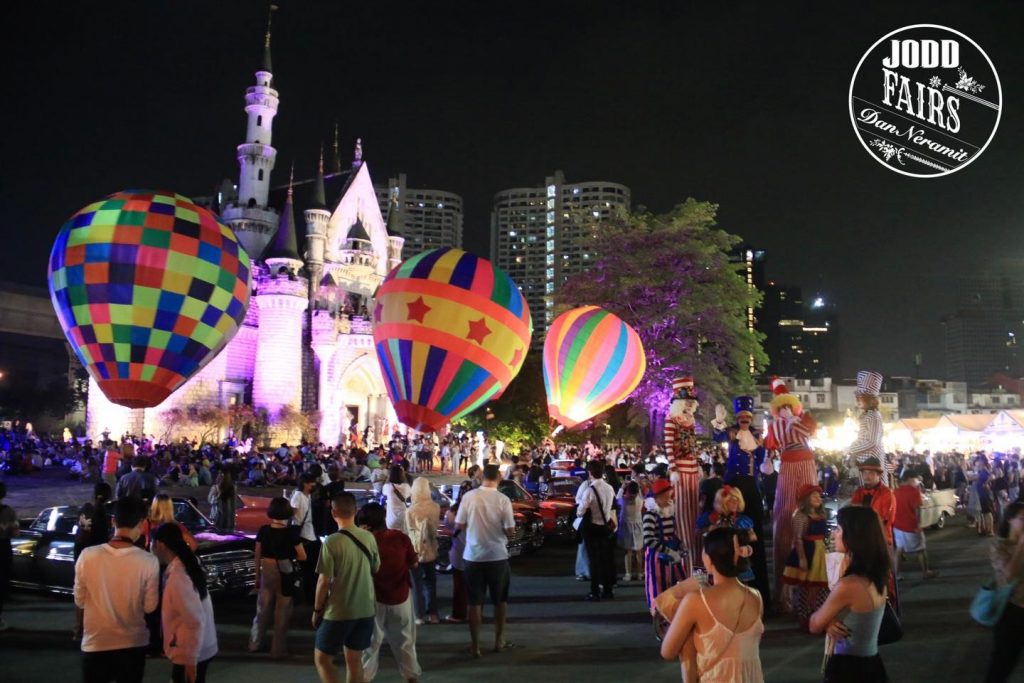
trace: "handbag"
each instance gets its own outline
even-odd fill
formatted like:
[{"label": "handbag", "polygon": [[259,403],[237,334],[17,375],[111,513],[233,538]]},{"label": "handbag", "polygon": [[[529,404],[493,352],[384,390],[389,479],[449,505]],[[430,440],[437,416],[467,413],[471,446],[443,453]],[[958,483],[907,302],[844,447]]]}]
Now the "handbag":
[{"label": "handbag", "polygon": [[277,565],[280,577],[281,588],[280,589],[281,595],[287,597],[293,597],[301,593],[302,578],[302,574],[295,559],[277,559]]},{"label": "handbag", "polygon": [[885,609],[879,630],[878,637],[878,645],[885,645],[897,642],[903,638],[903,629],[900,620],[888,599],[885,604]]},{"label": "handbag", "polygon": [[998,587],[995,581],[981,587],[975,596],[970,607],[970,615],[975,621],[984,626],[990,627],[994,626],[999,622],[1012,594],[1016,588],[1017,582],[1013,581],[1002,587]]}]

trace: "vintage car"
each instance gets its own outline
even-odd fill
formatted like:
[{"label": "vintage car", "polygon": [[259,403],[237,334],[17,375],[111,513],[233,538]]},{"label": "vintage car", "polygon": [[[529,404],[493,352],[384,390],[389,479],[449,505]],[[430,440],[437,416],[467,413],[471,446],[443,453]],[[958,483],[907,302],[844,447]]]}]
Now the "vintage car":
[{"label": "vintage car", "polygon": [[923,528],[933,527],[940,529],[944,528],[947,518],[954,516],[959,502],[955,489],[938,489],[923,492],[923,502],[921,510],[921,523]]},{"label": "vintage car", "polygon": [[555,533],[559,525],[558,516],[566,518],[561,524],[568,524],[571,531],[571,519],[568,512],[564,510],[560,515],[556,506],[542,507],[540,501],[516,482],[511,480],[501,480],[499,484],[499,491],[505,495],[511,500],[514,512],[525,515],[527,535],[524,541],[524,552],[531,552],[543,546],[545,533]]},{"label": "vintage car", "polygon": [[[544,520],[537,505],[537,501],[518,485],[505,479],[499,487],[512,502],[516,531],[514,536],[507,544],[510,557],[532,552],[544,544]],[[451,544],[450,532],[443,523],[439,531],[439,551],[437,565],[438,570],[444,572],[449,571],[448,557]],[[438,492],[450,500],[461,495],[458,485],[444,487]],[[523,494],[531,499],[516,500]],[[442,504],[442,515],[448,509]],[[515,486],[515,490],[509,489],[508,484]]]},{"label": "vintage car", "polygon": [[[74,541],[80,512],[75,506],[58,506],[44,509],[34,519],[22,520],[20,534],[12,539],[13,558],[11,568],[11,585],[18,588],[41,590],[55,593],[72,594],[74,581]],[[255,575],[254,542],[242,534],[219,531],[188,499],[174,498],[175,518],[191,531],[199,543],[196,553],[204,569],[211,592],[226,592],[245,591],[254,587]]]},{"label": "vintage car", "polygon": [[[921,527],[925,529],[930,528],[943,529],[948,518],[955,515],[959,501],[954,489],[922,490],[922,507],[920,513]],[[826,498],[824,503],[826,510],[826,516],[831,526],[835,526],[838,510],[849,504],[850,499],[846,497],[841,498]]]},{"label": "vintage car", "polygon": [[553,479],[541,488],[541,493],[535,495],[527,491],[526,493],[538,502],[538,511],[543,519],[545,535],[566,538],[574,535],[573,521],[576,515],[575,494],[580,485],[581,481],[578,477],[561,477]]},{"label": "vintage car", "polygon": [[[263,496],[238,495],[236,500],[235,527],[236,531],[252,537],[256,535],[261,527],[270,523],[270,519],[265,515],[272,498]],[[361,507],[366,503],[374,499],[372,490],[356,489],[346,489],[357,497],[357,507]],[[290,498],[292,491],[285,488],[282,492],[282,496]]]}]

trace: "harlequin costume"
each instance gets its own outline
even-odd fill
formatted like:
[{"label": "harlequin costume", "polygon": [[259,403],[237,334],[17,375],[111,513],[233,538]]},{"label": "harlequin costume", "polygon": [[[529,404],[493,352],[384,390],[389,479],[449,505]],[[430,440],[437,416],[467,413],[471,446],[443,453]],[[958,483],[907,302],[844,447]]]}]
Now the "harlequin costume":
[{"label": "harlequin costume", "polygon": [[[890,473],[886,464],[886,456],[883,444],[883,429],[880,411],[876,408],[862,410],[858,422],[858,434],[857,438],[847,451],[847,455],[855,462],[859,464],[869,457],[877,458],[882,467],[882,483],[887,486],[891,486]],[[859,371],[857,375],[857,382],[856,395],[879,398],[883,379],[881,374],[870,371]]]},{"label": "harlequin costume", "polygon": [[764,604],[771,604],[770,582],[764,538],[764,508],[761,470],[766,454],[760,431],[752,428],[745,420],[753,420],[754,400],[751,396],[740,396],[733,399],[733,408],[736,416],[735,435],[729,442],[725,481],[738,489],[742,495],[745,503],[745,514],[751,521],[756,540],[752,543],[751,569],[754,575],[752,586],[760,592]]},{"label": "harlequin costume", "polygon": [[[824,604],[828,594],[828,578],[826,564],[826,549],[825,540],[829,530],[827,521],[824,516],[809,515],[798,508],[791,517],[792,537],[793,541],[783,571],[782,583],[791,590],[792,596],[791,603],[800,623],[801,629],[807,630],[811,614]],[[818,485],[804,485],[797,493],[798,504],[802,503],[811,495],[816,492],[821,496],[822,490]],[[797,544],[801,544],[806,562],[806,569],[800,569],[800,554],[797,549]]]},{"label": "harlequin costume", "polygon": [[[896,513],[896,499],[894,493],[883,482],[871,488],[862,485],[853,494],[850,501],[852,505],[860,505],[871,507],[878,515],[881,520],[890,555],[894,557],[894,524]],[[887,600],[900,615],[900,605],[898,591],[894,573],[890,570]],[[884,469],[878,458],[870,455],[858,464],[858,470],[872,470],[884,475]]]},{"label": "harlequin costume", "polygon": [[775,376],[772,380],[772,388],[775,395],[770,405],[773,420],[766,431],[765,448],[779,452],[781,463],[776,488],[775,504],[773,511],[775,590],[776,596],[781,594],[782,576],[786,558],[792,545],[792,530],[791,517],[797,506],[797,495],[803,485],[817,485],[818,477],[813,453],[808,442],[816,431],[816,424],[811,415],[804,410],[798,398],[789,392],[783,381]]},{"label": "harlequin costume", "polygon": [[695,429],[695,414],[698,404],[693,378],[676,378],[672,386],[672,398],[664,432],[664,440],[675,497],[675,526],[678,535],[684,546],[684,570],[687,576],[691,575],[694,567],[700,567],[702,547],[699,536],[696,532],[696,522],[699,512],[699,486],[701,472],[697,456]]},{"label": "harlequin costume", "polygon": [[680,553],[681,542],[676,533],[675,520],[675,507],[670,503],[664,507],[659,507],[655,501],[655,496],[660,495],[672,488],[672,483],[663,479],[656,479],[651,487],[651,497],[645,499],[642,521],[643,537],[645,552],[645,595],[648,608],[654,615],[654,600],[658,595],[684,578],[682,564],[673,557],[672,553]]}]

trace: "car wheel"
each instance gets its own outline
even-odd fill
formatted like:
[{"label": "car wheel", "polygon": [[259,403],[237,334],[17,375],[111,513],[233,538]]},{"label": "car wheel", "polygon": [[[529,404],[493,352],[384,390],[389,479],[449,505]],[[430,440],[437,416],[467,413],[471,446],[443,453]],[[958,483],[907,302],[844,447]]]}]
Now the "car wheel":
[{"label": "car wheel", "polygon": [[947,516],[948,518],[948,513],[942,512],[939,517],[934,526],[938,529],[942,529],[945,527]]}]

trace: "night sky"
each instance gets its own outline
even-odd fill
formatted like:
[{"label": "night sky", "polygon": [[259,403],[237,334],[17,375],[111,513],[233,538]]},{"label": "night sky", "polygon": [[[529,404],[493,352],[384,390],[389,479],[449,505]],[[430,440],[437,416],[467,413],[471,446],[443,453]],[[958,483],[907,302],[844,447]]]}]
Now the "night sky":
[{"label": "night sky", "polygon": [[[901,3],[811,4],[595,2],[580,3],[324,2],[278,0],[273,33],[274,81],[282,99],[272,142],[279,152],[274,184],[285,182],[289,163],[312,174],[321,140],[329,145],[335,119],[340,124],[343,159],[349,159],[355,136],[363,137],[365,158],[377,183],[404,171],[410,186],[454,190],[466,200],[465,247],[487,255],[491,198],[501,188],[542,185],[545,176],[560,167],[570,182],[604,178],[630,186],[635,204],[660,212],[689,197],[720,203],[719,225],[767,251],[769,277],[819,293],[836,305],[842,331],[842,365],[846,375],[865,365],[888,373],[911,373],[913,354],[922,353],[926,375],[943,375],[941,316],[952,311],[956,276],[988,273],[998,266],[1024,263],[1022,168],[1024,116],[1024,6],[1007,3]],[[259,64],[266,16],[265,2],[26,2],[5,4],[3,26],[4,156],[0,171],[3,279],[44,286],[49,246],[65,218],[90,202],[119,189],[156,186],[195,196],[209,194],[222,177],[238,178],[233,148],[244,139],[243,94]],[[1000,128],[986,152],[968,167],[944,179],[914,179],[886,171],[863,150],[847,114],[849,81],[860,56],[887,32],[914,23],[936,23],[962,31],[984,47],[999,73],[1004,100]]]}]

